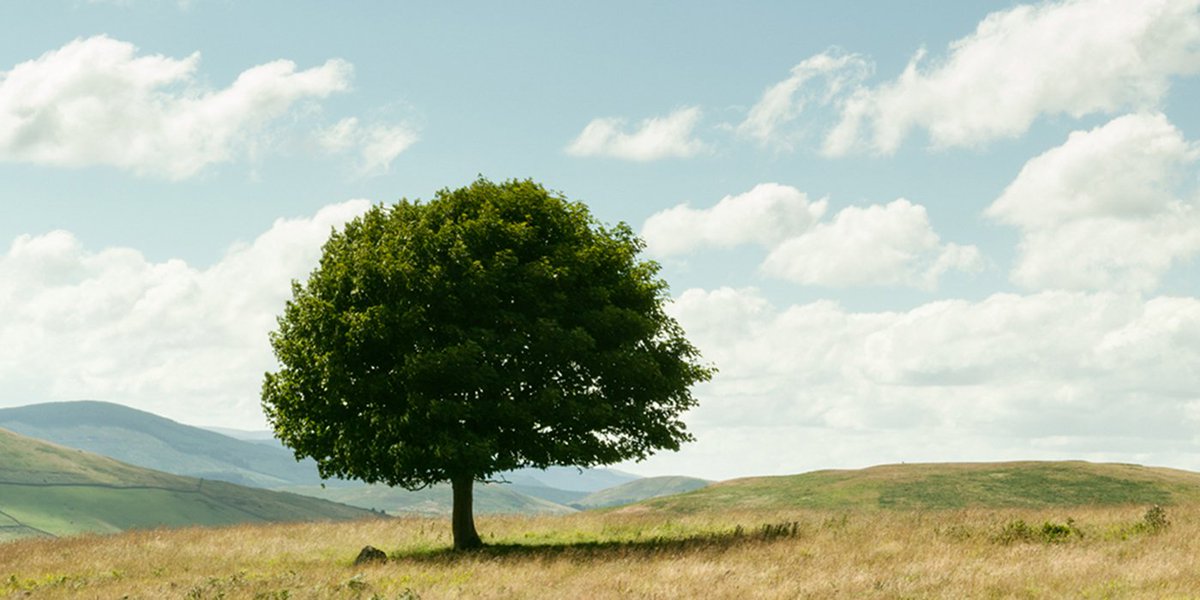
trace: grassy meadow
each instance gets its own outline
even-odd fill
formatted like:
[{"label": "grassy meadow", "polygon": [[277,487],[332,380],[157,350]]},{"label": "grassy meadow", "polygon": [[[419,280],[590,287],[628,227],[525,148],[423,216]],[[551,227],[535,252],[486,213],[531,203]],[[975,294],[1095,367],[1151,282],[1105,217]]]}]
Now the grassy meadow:
[{"label": "grassy meadow", "polygon": [[[449,551],[449,524],[445,519],[407,518],[330,523],[248,525],[213,529],[143,530],[107,536],[23,540],[0,545],[0,597],[93,598],[678,598],[1200,598],[1200,504],[1166,507],[1166,526],[1143,506],[1031,509],[867,510],[773,510],[667,513],[642,506],[561,516],[479,518],[478,525],[490,548],[460,555]],[[388,563],[356,566],[352,563],[360,548],[368,544],[386,550]]]}]

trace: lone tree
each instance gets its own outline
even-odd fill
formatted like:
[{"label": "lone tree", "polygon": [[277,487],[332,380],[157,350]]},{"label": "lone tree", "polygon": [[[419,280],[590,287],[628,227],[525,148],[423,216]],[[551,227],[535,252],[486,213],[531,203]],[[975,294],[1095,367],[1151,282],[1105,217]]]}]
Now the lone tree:
[{"label": "lone tree", "polygon": [[495,184],[482,178],[466,188],[438,192],[434,200],[375,207],[330,236],[319,265],[304,285],[293,282],[293,294],[269,339],[282,368],[265,376],[261,402],[278,436],[300,457],[315,458],[322,477],[352,478],[415,489],[446,481],[452,483],[454,548],[480,547],[472,512],[472,484],[509,469],[557,465],[592,466],[645,457],[657,449],[675,449],[690,438],[679,415],[696,404],[689,387],[713,375],[675,321],[663,311],[668,289],[655,263],[638,259],[644,243],[623,223],[611,228],[600,225],[585,207],[528,180]]}]

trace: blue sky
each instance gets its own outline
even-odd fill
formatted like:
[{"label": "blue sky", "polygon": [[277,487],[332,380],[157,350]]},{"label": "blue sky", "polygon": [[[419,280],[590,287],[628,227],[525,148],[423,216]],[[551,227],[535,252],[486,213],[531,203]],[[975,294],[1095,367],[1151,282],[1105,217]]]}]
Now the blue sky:
[{"label": "blue sky", "polygon": [[702,405],[687,417],[698,442],[626,469],[647,474],[684,473],[715,478],[905,461],[1064,458],[1128,461],[1198,469],[1200,303],[1195,256],[1199,253],[1200,9],[1196,0],[903,3],[479,3],[410,8],[383,4],[131,0],[27,3],[0,8],[4,22],[22,24],[0,38],[0,406],[85,398],[117,401],[193,424],[259,429],[258,382],[274,365],[265,339],[294,279],[311,269],[327,232],[374,202],[425,197],[476,178],[532,178],[588,205],[606,222],[626,221],[642,232],[673,290],[675,315],[722,373],[697,391]]}]

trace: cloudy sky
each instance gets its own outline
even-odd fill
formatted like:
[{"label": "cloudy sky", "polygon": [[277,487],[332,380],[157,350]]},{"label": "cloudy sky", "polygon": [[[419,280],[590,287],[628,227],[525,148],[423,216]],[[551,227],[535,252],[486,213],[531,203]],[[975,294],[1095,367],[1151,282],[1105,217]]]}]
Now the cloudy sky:
[{"label": "cloudy sky", "polygon": [[696,391],[702,405],[686,417],[697,442],[624,469],[644,475],[678,473],[717,478],[896,462],[1075,458],[1200,468],[1200,0],[1086,0],[1057,2],[657,3],[456,3],[417,9],[378,3],[51,0],[3,6],[0,42],[0,407],[79,398],[119,402],[195,425],[263,429],[258,393],[263,372],[275,367],[266,339],[295,279],[309,273],[329,232],[373,203],[420,198],[476,179],[532,178],[588,204],[603,222],[627,221],[641,232],[673,290],[673,313],[721,374]]}]

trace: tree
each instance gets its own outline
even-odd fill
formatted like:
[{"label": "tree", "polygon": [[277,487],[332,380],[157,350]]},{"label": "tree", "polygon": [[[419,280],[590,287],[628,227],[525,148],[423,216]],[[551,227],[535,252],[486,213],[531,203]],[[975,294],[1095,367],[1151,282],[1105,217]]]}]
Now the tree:
[{"label": "tree", "polygon": [[472,514],[472,484],[513,468],[559,465],[593,466],[646,457],[656,449],[676,449],[691,438],[679,416],[696,403],[689,388],[713,375],[663,306],[669,295],[656,263],[638,259],[644,244],[624,222],[610,229],[599,224],[585,207],[528,180],[493,183],[482,178],[466,188],[439,191],[429,203],[402,201],[392,206],[376,206],[331,235],[318,266],[304,285],[293,281],[292,295],[270,339],[281,370],[265,375],[261,402],[278,436],[299,457],[315,458],[322,477],[350,478],[415,489],[449,480],[452,486],[454,547],[463,550],[481,545]]}]

